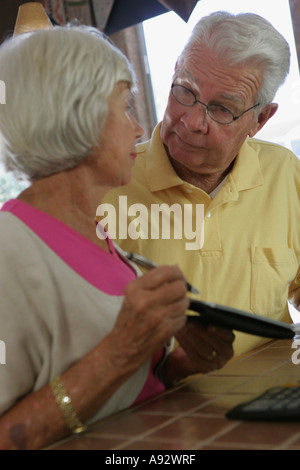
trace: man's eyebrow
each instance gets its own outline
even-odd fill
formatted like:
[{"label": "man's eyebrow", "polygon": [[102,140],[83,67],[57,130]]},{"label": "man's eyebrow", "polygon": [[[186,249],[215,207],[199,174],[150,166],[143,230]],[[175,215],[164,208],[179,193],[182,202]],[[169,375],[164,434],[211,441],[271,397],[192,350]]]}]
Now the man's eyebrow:
[{"label": "man's eyebrow", "polygon": [[223,93],[219,96],[221,97],[229,101],[230,101],[238,103],[244,104],[244,99],[243,101],[240,97],[232,95],[229,95],[225,93]]},{"label": "man's eyebrow", "polygon": [[[183,78],[185,78],[191,81],[190,85],[195,91],[198,87],[198,91],[200,91],[201,87],[201,83],[199,79],[200,78],[195,77],[188,71],[184,69],[182,71]],[[222,100],[223,99],[231,103],[244,106],[245,104],[243,99],[238,96],[224,93],[220,93],[218,100]]]},{"label": "man's eyebrow", "polygon": [[[221,93],[219,98],[223,98],[229,101],[235,102],[239,103],[244,104],[244,101],[239,97],[234,95],[230,95],[225,93]],[[193,76],[191,73],[184,69],[182,71],[184,76],[192,81],[196,86],[201,87],[201,83],[199,79],[198,78]]]},{"label": "man's eyebrow", "polygon": [[196,83],[196,84],[200,82],[198,78],[197,80],[197,77],[195,77],[188,72],[187,70],[183,69],[183,71],[182,71],[184,76],[189,79]]}]

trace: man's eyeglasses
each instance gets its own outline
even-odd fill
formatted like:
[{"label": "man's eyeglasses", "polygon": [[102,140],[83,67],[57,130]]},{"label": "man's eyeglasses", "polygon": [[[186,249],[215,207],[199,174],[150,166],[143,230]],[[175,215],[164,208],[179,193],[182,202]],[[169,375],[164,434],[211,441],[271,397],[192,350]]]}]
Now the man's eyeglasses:
[{"label": "man's eyeglasses", "polygon": [[238,119],[247,112],[256,107],[260,105],[258,103],[244,111],[240,115],[236,116],[229,110],[225,107],[221,105],[214,104],[208,105],[204,103],[197,99],[194,93],[189,89],[181,85],[178,85],[173,83],[171,87],[171,92],[176,101],[185,106],[193,106],[194,104],[199,103],[205,107],[206,112],[212,120],[220,124],[229,124]]}]

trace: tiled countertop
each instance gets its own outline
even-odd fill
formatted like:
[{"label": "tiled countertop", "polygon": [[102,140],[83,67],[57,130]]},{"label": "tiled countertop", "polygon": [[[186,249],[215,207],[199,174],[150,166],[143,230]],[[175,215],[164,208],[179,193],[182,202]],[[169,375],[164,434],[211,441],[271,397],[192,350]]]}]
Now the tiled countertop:
[{"label": "tiled countertop", "polygon": [[70,437],[48,448],[50,450],[212,450],[259,450],[300,449],[300,422],[245,422],[227,419],[224,414],[234,406],[247,400],[273,386],[291,382],[300,384],[300,365],[293,364],[292,355],[295,351],[290,340],[277,340],[266,344],[260,348],[240,358],[233,360],[222,369],[204,376],[195,378],[131,409],[105,419],[92,426],[82,435]]}]

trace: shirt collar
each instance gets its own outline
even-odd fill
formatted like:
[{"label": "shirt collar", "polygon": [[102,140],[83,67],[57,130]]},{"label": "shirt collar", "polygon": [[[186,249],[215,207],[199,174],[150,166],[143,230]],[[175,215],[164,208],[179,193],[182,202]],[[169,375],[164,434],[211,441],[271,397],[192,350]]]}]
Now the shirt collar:
[{"label": "shirt collar", "polygon": [[231,175],[232,180],[236,187],[237,191],[240,191],[253,188],[262,185],[264,181],[260,165],[258,152],[254,148],[253,144],[257,140],[248,138],[243,144],[237,157],[234,166],[232,170]]},{"label": "shirt collar", "polygon": [[[160,132],[161,122],[155,128],[153,132],[152,138],[148,143],[148,153],[149,157],[146,161],[146,172],[150,190],[153,192],[185,184],[185,183],[176,173],[170,162],[160,136]],[[247,139],[242,146],[236,160],[232,170],[230,174],[230,178],[237,191],[249,189],[263,184],[263,178],[260,166],[258,154],[251,144],[256,139]]]},{"label": "shirt collar", "polygon": [[146,161],[146,169],[147,177],[150,189],[153,192],[166,189],[172,187],[181,185],[185,183],[176,173],[168,157],[160,136],[160,132],[161,122],[155,128],[152,135],[152,138],[149,142],[148,153],[149,157]]}]

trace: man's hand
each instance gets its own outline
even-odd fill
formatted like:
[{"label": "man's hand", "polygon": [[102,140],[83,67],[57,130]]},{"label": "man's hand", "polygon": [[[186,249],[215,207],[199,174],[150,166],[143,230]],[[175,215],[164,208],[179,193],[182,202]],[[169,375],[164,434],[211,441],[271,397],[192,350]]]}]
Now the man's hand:
[{"label": "man's hand", "polygon": [[163,373],[164,381],[167,386],[172,384],[177,379],[181,379],[193,374],[200,373],[206,373],[223,367],[233,355],[233,348],[234,334],[229,330],[212,326],[205,327],[201,325],[190,317],[186,324],[180,331],[176,333],[176,338],[180,345],[173,351],[165,365]]}]

